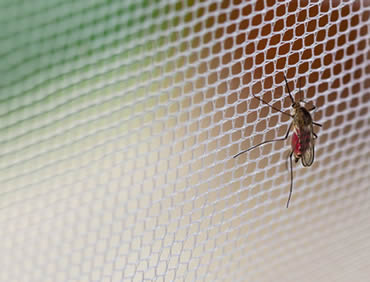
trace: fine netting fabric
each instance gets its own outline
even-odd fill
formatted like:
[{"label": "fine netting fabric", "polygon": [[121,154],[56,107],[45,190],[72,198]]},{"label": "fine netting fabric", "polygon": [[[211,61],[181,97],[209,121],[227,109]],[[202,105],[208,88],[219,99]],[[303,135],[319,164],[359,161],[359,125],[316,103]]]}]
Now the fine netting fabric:
[{"label": "fine netting fabric", "polygon": [[[48,0],[20,1],[3,0],[0,6],[1,35],[0,98],[1,131],[0,186],[0,281],[334,281],[368,281],[370,254],[370,63],[370,4],[368,0],[345,1],[146,1],[142,0],[108,1],[99,0],[85,1]],[[287,162],[291,139],[259,147],[234,159],[238,152],[265,140],[283,137],[292,119],[252,97],[252,93],[282,111],[289,112],[291,104],[285,87],[284,74],[295,99],[308,101],[306,107],[318,107],[312,113],[313,119],[324,126],[314,128],[316,134],[315,161],[311,167],[303,168],[300,163],[294,165],[294,189],[289,209],[285,207],[289,192],[290,178]]]}]

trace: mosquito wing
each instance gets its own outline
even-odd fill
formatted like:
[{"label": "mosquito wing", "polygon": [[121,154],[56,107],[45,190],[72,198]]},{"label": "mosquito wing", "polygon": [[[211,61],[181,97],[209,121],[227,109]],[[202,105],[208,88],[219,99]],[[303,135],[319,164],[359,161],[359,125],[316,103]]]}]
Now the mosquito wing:
[{"label": "mosquito wing", "polygon": [[306,146],[304,150],[302,151],[301,160],[303,166],[307,167],[311,166],[314,160],[314,137],[311,130],[310,130],[309,134],[307,131],[307,133],[309,136],[309,138],[306,138]]}]

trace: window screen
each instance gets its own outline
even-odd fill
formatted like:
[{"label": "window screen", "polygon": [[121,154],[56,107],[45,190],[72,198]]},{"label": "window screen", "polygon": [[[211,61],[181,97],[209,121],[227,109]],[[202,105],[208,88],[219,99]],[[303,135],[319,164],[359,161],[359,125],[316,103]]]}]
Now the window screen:
[{"label": "window screen", "polygon": [[[135,1],[81,1],[49,0],[19,1],[3,0],[0,5],[1,24],[0,185],[1,281],[368,281],[370,253],[370,155],[369,151],[370,129],[369,1]],[[290,112],[291,104],[285,85],[284,74],[295,101],[304,100],[306,109],[316,105],[311,117],[323,127],[315,127],[315,161],[311,167],[294,164],[294,185],[290,207],[286,208],[290,184],[290,173],[286,160],[291,148],[290,139],[259,147],[234,159],[235,154],[265,140],[284,137],[292,118],[255,99],[254,95],[284,112]]]}]

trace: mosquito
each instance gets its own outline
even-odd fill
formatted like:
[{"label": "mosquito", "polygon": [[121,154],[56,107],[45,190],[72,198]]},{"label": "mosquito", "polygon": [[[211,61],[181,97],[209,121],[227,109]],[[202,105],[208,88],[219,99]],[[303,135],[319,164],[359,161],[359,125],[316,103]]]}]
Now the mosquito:
[{"label": "mosquito", "polygon": [[[256,96],[252,93],[253,97],[269,106],[273,109],[293,119],[289,126],[285,136],[281,138],[271,140],[267,140],[238,153],[233,158],[237,157],[264,144],[280,141],[284,141],[288,138],[290,130],[293,128],[293,132],[291,140],[291,149],[289,155],[288,155],[290,163],[290,191],[286,207],[288,208],[292,194],[293,188],[293,172],[292,159],[293,155],[296,164],[300,159],[302,164],[305,168],[311,166],[314,160],[314,141],[317,137],[313,130],[313,125],[321,127],[321,124],[314,122],[310,113],[312,111],[317,108],[314,106],[309,109],[301,106],[301,102],[308,103],[303,100],[296,102],[291,94],[286,76],[284,74],[284,77],[288,94],[292,103],[291,107],[292,107],[290,114],[283,111],[271,105],[262,99]],[[301,91],[300,85],[298,90]]]}]

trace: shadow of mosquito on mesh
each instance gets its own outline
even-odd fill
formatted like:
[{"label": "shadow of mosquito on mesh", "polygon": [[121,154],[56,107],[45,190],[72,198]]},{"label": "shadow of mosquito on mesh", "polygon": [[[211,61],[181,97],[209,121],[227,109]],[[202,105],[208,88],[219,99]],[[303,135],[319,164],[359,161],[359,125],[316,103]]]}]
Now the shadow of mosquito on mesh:
[{"label": "shadow of mosquito on mesh", "polygon": [[[267,105],[273,109],[293,119],[289,126],[287,131],[284,137],[270,140],[264,141],[245,150],[244,150],[233,156],[235,158],[262,145],[274,142],[287,140],[291,129],[293,131],[291,139],[291,150],[288,152],[286,165],[288,170],[288,162],[290,167],[290,190],[286,206],[288,209],[291,198],[293,189],[293,167],[292,156],[296,164],[300,159],[302,164],[305,168],[311,166],[314,160],[314,142],[317,137],[313,130],[314,125],[319,127],[323,126],[321,124],[314,122],[310,113],[311,111],[315,111],[316,107],[314,106],[309,109],[307,109],[300,104],[302,103],[307,104],[309,103],[303,100],[296,102],[291,94],[286,76],[284,73],[284,78],[288,95],[291,101],[291,113],[287,113],[269,104],[269,103],[258,97],[252,92],[253,97]],[[299,93],[301,93],[301,89],[300,78],[299,81]]]}]

